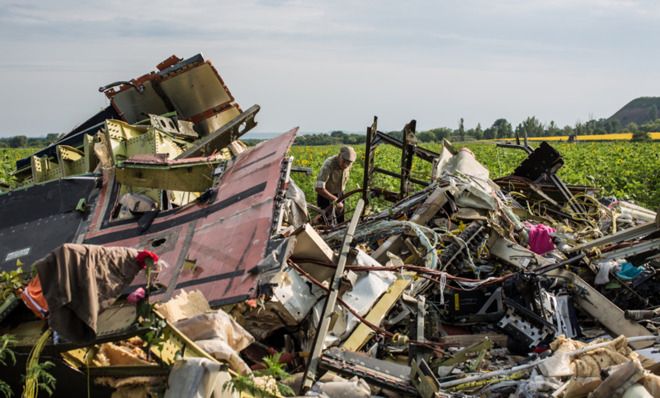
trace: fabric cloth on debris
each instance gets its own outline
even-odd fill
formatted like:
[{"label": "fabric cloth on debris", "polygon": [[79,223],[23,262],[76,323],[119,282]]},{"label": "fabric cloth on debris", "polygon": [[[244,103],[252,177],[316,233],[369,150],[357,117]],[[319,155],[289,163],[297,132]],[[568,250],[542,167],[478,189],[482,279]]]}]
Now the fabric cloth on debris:
[{"label": "fabric cloth on debris", "polygon": [[193,341],[202,340],[214,339],[218,338],[226,342],[236,351],[241,351],[254,342],[254,338],[240,325],[236,321],[223,311],[218,309],[213,312],[199,315],[192,318],[179,321],[175,325],[180,331]]},{"label": "fabric cloth on debris", "polygon": [[74,244],[64,244],[34,264],[42,284],[43,292],[49,307],[49,325],[65,339],[72,342],[89,342],[96,338],[98,315],[103,309],[108,308],[141,270],[136,261],[138,250],[130,248]]},{"label": "fabric cloth on debris", "polygon": [[617,272],[617,276],[623,280],[628,281],[632,280],[642,273],[644,267],[637,267],[628,262],[624,262],[621,266],[620,270]]},{"label": "fabric cloth on debris", "polygon": [[209,354],[214,358],[220,361],[228,363],[231,369],[243,375],[251,374],[252,372],[250,368],[244,360],[240,357],[238,353],[227,344],[227,342],[221,339],[210,339],[208,340],[198,340],[194,342],[203,350]]},{"label": "fabric cloth on debris", "polygon": [[616,261],[612,260],[610,261],[606,261],[597,263],[598,272],[593,282],[597,285],[602,285],[608,283],[610,279],[609,276],[610,271],[616,268],[619,264]]},{"label": "fabric cloth on debris", "polygon": [[35,315],[41,319],[45,319],[48,315],[48,304],[44,295],[38,275],[35,275],[25,288],[23,290],[20,297],[25,304]]},{"label": "fabric cloth on debris", "polygon": [[367,398],[371,396],[371,390],[368,384],[364,380],[355,376],[349,380],[339,377],[329,381],[319,381],[313,385],[309,395],[321,394],[325,394],[325,396],[333,398]]},{"label": "fabric cloth on debris", "polygon": [[199,291],[194,291],[189,293],[183,292],[168,302],[159,306],[159,310],[164,311],[165,317],[175,325],[182,333],[195,342],[198,346],[216,359],[229,363],[232,369],[242,374],[252,373],[249,367],[237,354],[254,342],[253,336],[248,332],[230,316],[220,309],[211,311],[207,301]]},{"label": "fabric cloth on debris", "polygon": [[175,363],[169,375],[168,382],[168,388],[165,394],[165,398],[178,398],[182,397],[197,398],[209,398],[213,396],[232,396],[233,394],[223,388],[224,383],[230,379],[229,373],[220,370],[220,365],[207,359],[199,358],[192,358],[190,359],[180,360]]},{"label": "fabric cloth on debris", "polygon": [[555,247],[550,234],[557,232],[554,228],[541,224],[535,225],[528,223],[524,223],[528,229],[528,242],[530,250],[537,254],[542,255],[554,249]]}]

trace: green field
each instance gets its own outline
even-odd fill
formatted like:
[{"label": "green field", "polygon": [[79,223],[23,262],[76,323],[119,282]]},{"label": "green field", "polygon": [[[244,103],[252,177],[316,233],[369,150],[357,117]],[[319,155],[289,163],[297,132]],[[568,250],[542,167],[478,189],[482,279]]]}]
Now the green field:
[{"label": "green field", "polygon": [[[564,157],[565,165],[560,169],[559,176],[568,184],[588,185],[602,188],[603,195],[613,195],[620,199],[630,200],[655,210],[660,206],[660,143],[600,142],[575,144],[563,143],[552,144]],[[497,178],[511,173],[526,156],[521,150],[499,148],[491,143],[469,143],[465,145],[474,152],[478,160],[490,170],[491,178]],[[314,178],[325,158],[338,152],[339,146],[320,146],[310,147],[294,146],[291,151],[296,166],[313,168],[314,175],[309,177],[302,174],[295,174],[294,179],[305,192],[308,198],[314,201]],[[390,146],[382,146],[377,149],[377,166],[395,171],[400,162],[400,151]],[[357,188],[362,184],[363,167],[361,163],[364,153],[364,147],[355,147],[358,154],[358,160],[353,167],[347,191]],[[430,164],[415,158],[413,169],[415,176],[426,181],[430,176]],[[378,175],[377,185],[398,191],[398,180]],[[427,148],[438,151],[440,144],[427,144]]]},{"label": "green field", "polygon": [[32,148],[10,149],[0,148],[0,181],[4,181],[7,182],[11,180],[10,174],[15,168],[15,162],[16,160],[30,155],[36,151]]},{"label": "green field", "polygon": [[[632,201],[655,210],[660,207],[660,142],[646,143],[616,142],[601,142],[576,144],[562,143],[551,144],[564,156],[565,164],[558,174],[568,184],[588,185],[603,188],[603,195],[612,195],[618,198]],[[477,157],[491,172],[491,179],[510,174],[525,156],[523,151],[499,148],[491,143],[469,143],[464,146],[471,149]],[[338,152],[338,146],[294,146],[291,150],[295,166],[311,167],[314,175],[294,174],[294,178],[304,191],[311,202],[315,201],[314,178],[325,158]],[[16,159],[29,155],[34,149],[0,149],[0,179],[7,179],[8,173],[12,170]],[[396,171],[400,158],[400,151],[388,146],[382,146],[377,149],[377,166]],[[355,148],[358,153],[358,160],[353,167],[347,190],[351,190],[361,186],[363,170],[361,163],[365,149],[361,146]],[[415,158],[413,165],[414,176],[426,180],[430,175],[430,164]],[[376,185],[398,191],[398,181],[378,174]],[[427,148],[438,151],[440,144],[426,144]]]}]

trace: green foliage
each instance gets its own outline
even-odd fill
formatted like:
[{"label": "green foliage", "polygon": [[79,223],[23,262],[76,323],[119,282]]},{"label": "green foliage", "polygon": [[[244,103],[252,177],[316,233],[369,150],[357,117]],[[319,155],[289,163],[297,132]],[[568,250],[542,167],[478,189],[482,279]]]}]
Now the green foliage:
[{"label": "green foliage", "polygon": [[639,127],[636,123],[632,122],[630,122],[626,127],[626,131],[633,133],[636,133],[640,131],[639,128]]},{"label": "green foliage", "polygon": [[137,303],[137,312],[140,318],[140,327],[147,330],[142,336],[142,338],[146,344],[146,350],[149,356],[151,353],[150,347],[155,347],[162,350],[165,341],[166,341],[170,338],[170,334],[166,320],[156,315],[153,309],[154,304],[150,304],[147,300],[143,300]]},{"label": "green foliage", "polygon": [[38,147],[44,147],[49,145],[57,141],[59,134],[49,134],[45,137],[28,137],[23,135],[19,135],[10,137],[6,137],[0,138],[0,148],[15,148]]},{"label": "green foliage", "polygon": [[52,361],[44,361],[42,362],[38,362],[29,368],[25,377],[27,379],[33,378],[33,379],[37,380],[37,391],[45,391],[50,397],[54,393],[56,385],[57,379],[48,371],[56,366]]},{"label": "green foliage", "polygon": [[15,169],[15,164],[16,160],[28,156],[34,152],[34,150],[29,148],[15,149],[5,149],[0,147],[0,192],[2,192],[3,185],[7,185],[11,187],[15,187],[15,178],[11,174]]},{"label": "green foliage", "polygon": [[[652,209],[660,208],[660,178],[656,175],[660,167],[660,142],[642,143],[620,142],[587,142],[578,144],[560,143],[552,144],[564,157],[565,165],[559,170],[559,176],[568,184],[588,185],[602,188],[602,195],[613,195],[620,199],[631,200]],[[463,144],[475,153],[479,161],[490,170],[491,179],[510,174],[526,156],[522,151],[500,148],[491,143],[467,143]],[[328,156],[334,155],[339,151],[339,146],[318,146],[314,147],[293,147],[291,152],[294,157],[294,166],[311,167],[314,172],[309,177],[294,173],[293,178],[305,193],[309,202],[315,203],[314,181],[322,163]],[[400,151],[392,147],[384,145],[376,148],[376,166],[396,171],[400,163]],[[349,191],[361,187],[363,176],[364,146],[355,146],[358,157],[352,168],[346,190]],[[430,177],[431,171],[430,164],[415,158],[412,172],[413,176],[427,181]],[[399,183],[396,179],[377,174],[374,178],[375,185],[395,191],[399,190]],[[437,152],[440,148],[440,144],[432,143],[423,145]],[[354,196],[348,202],[348,208],[354,208],[358,198]]]},{"label": "green foliage", "polygon": [[6,398],[11,398],[13,395],[13,391],[12,391],[10,386],[5,382],[1,380],[0,381],[0,394],[1,394]]},{"label": "green foliage", "polygon": [[543,136],[545,132],[543,124],[535,117],[532,116],[527,118],[517,126],[516,131],[518,133],[522,136],[526,133],[528,137],[536,137]]},{"label": "green foliage", "polygon": [[24,283],[25,275],[23,270],[22,265],[18,264],[15,270],[8,271],[4,271],[0,272],[0,304],[11,295],[15,294],[15,293],[19,288],[23,287]]},{"label": "green foliage", "polygon": [[278,352],[271,356],[264,357],[263,362],[266,367],[260,374],[261,375],[271,376],[279,380],[282,380],[290,376],[284,369],[282,364],[280,363],[281,353]]},{"label": "green foliage", "polygon": [[348,145],[363,144],[367,138],[364,134],[356,134],[352,133],[348,134],[341,131],[334,131],[329,134],[312,134],[298,135],[295,140],[295,145],[307,146],[326,145],[331,145],[346,144]]},{"label": "green foliage", "polygon": [[511,137],[513,134],[512,126],[506,119],[500,118],[495,121],[492,126],[484,131],[483,139],[494,139],[498,138]]},{"label": "green foliage", "polygon": [[643,124],[643,125],[639,126],[639,129],[644,132],[656,132],[660,131],[660,119],[653,119],[653,120]]},{"label": "green foliage", "polygon": [[[248,393],[253,396],[259,398],[274,398],[280,396],[288,397],[297,395],[290,387],[280,382],[291,375],[286,372],[283,366],[280,362],[281,353],[275,353],[274,355],[264,357],[263,362],[266,369],[255,371],[253,376],[241,375],[237,375],[225,383],[223,387],[228,390]],[[278,394],[272,392],[262,388],[255,383],[253,377],[272,377],[275,381]]]},{"label": "green foliage", "polygon": [[642,131],[636,131],[632,133],[631,141],[634,142],[650,142],[652,141],[651,137],[648,132]]},{"label": "green foliage", "polygon": [[16,359],[15,354],[11,348],[11,347],[16,341],[12,335],[5,334],[0,336],[0,364],[4,366],[10,366],[16,364]]},{"label": "green foliage", "polygon": [[[15,365],[16,361],[15,354],[11,348],[15,341],[14,337],[10,335],[0,335],[0,365],[5,366],[11,366]],[[10,398],[13,394],[10,386],[4,381],[0,379],[0,393],[6,398]]]}]

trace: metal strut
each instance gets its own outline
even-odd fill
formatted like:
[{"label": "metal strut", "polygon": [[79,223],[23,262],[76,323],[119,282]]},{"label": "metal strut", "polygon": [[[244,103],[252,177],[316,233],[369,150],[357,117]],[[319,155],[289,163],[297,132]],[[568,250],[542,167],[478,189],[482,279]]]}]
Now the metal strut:
[{"label": "metal strut", "polygon": [[305,371],[301,388],[301,395],[311,388],[317,377],[317,372],[325,338],[329,329],[335,306],[337,301],[341,279],[344,271],[356,228],[364,207],[364,202],[361,198],[358,202],[352,218],[345,235],[337,265],[321,316],[319,326],[317,330],[313,347],[309,360],[308,365]]}]

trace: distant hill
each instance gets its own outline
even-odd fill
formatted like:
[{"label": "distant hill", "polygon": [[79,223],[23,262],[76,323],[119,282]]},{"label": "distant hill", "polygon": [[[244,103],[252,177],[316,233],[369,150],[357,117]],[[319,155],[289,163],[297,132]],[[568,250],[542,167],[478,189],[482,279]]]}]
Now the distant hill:
[{"label": "distant hill", "polygon": [[631,101],[609,118],[608,120],[618,120],[621,126],[625,126],[632,122],[640,125],[650,121],[652,121],[660,117],[660,97],[640,97]]}]

